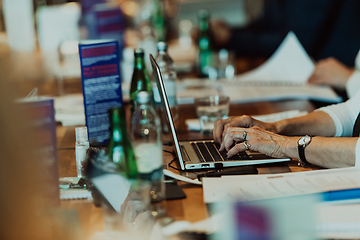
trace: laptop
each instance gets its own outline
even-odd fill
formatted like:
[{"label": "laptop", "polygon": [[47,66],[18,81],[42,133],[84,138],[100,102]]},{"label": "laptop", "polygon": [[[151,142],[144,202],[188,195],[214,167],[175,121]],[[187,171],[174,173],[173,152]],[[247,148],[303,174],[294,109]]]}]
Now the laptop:
[{"label": "laptop", "polygon": [[182,170],[220,169],[228,167],[274,163],[291,161],[291,158],[273,158],[257,152],[249,151],[240,152],[232,157],[227,159],[226,155],[226,151],[218,151],[219,145],[213,140],[180,141],[178,141],[175,127],[171,113],[165,88],[161,74],[160,69],[152,55],[150,53],[150,60],[152,65],[154,77],[158,87],[161,99],[170,127],[172,134],[176,152],[180,166]]}]

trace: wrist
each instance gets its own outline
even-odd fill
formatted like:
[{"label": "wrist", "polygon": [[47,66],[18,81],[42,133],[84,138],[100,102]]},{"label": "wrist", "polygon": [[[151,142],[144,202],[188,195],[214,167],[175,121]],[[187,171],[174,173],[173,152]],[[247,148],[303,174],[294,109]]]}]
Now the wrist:
[{"label": "wrist", "polygon": [[298,137],[286,137],[286,141],[284,145],[284,152],[283,150],[285,156],[295,159],[299,158],[298,157]]},{"label": "wrist", "polygon": [[287,119],[283,120],[282,120],[272,123],[273,129],[273,133],[274,131],[277,135],[278,134],[284,135],[284,132],[287,125]]}]

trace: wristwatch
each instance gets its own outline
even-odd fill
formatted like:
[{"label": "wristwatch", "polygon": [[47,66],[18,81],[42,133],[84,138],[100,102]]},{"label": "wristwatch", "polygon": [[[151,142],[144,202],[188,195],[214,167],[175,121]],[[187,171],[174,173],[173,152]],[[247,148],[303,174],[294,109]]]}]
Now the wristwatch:
[{"label": "wristwatch", "polygon": [[310,144],[312,137],[308,135],[306,135],[302,137],[298,140],[298,149],[299,159],[298,166],[302,166],[303,167],[307,164],[309,164],[305,157],[305,148]]}]

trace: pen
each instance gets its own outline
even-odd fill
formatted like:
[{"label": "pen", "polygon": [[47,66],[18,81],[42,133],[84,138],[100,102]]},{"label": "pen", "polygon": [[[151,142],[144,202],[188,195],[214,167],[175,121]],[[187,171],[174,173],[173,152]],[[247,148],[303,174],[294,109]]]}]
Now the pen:
[{"label": "pen", "polygon": [[258,172],[256,168],[252,166],[241,166],[239,167],[235,167],[222,170],[213,171],[205,173],[198,174],[197,177],[200,182],[203,177],[220,177],[224,175],[236,175],[253,174],[257,174]]},{"label": "pen", "polygon": [[324,201],[338,201],[345,200],[360,199],[360,188],[356,188],[354,189],[348,189],[331,191],[322,193]]},{"label": "pen", "polygon": [[35,87],[25,98],[26,99],[32,97],[37,97],[38,92],[38,88]]}]

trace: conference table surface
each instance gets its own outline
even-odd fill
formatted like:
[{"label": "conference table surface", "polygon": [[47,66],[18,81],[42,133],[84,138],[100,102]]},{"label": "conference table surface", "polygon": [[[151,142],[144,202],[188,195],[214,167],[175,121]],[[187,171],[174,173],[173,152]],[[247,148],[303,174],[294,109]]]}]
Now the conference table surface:
[{"label": "conference table surface", "polygon": [[[187,183],[179,181],[178,183],[186,194],[186,199],[166,201],[166,207],[167,215],[175,220],[184,220],[194,222],[202,220],[208,217],[208,211],[203,199],[203,190],[201,186]],[[231,104],[229,116],[232,116],[245,114],[250,115],[254,115],[267,114],[297,109],[301,111],[313,111],[315,108],[312,102],[304,100],[288,100],[284,101],[262,102],[242,104]],[[101,208],[96,207],[91,201],[85,199],[83,200],[61,200],[61,207],[67,209],[74,209],[78,214],[80,223],[85,239],[89,239],[94,233],[104,231],[102,219],[102,213]],[[59,177],[76,177],[75,156],[75,151],[74,147],[75,141],[75,126],[64,126],[57,124],[57,137],[59,170]],[[192,105],[179,105],[179,121],[177,127],[177,131],[179,140],[208,139],[212,137],[201,135],[199,131],[188,131],[184,121],[187,119],[196,118],[195,107]],[[297,161],[295,159],[287,163],[262,165],[257,166],[259,174],[268,174],[303,171],[318,169],[318,166],[310,166],[305,168],[297,166]],[[197,173],[189,172],[180,172],[169,167],[168,164],[173,158],[172,154],[164,151],[164,168],[168,169],[176,173],[181,174],[190,178],[196,178]],[[174,146],[164,146],[164,150],[172,151]],[[129,110],[126,106],[127,120],[129,120]]]}]

